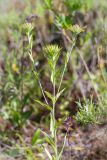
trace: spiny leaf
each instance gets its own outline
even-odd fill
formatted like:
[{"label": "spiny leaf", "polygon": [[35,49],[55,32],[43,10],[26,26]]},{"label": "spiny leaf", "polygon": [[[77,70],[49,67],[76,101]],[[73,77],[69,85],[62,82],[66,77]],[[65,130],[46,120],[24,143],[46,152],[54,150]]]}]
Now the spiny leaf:
[{"label": "spiny leaf", "polygon": [[22,26],[22,31],[28,34],[29,33],[32,31],[34,27],[32,23],[24,23]]},{"label": "spiny leaf", "polygon": [[76,23],[75,25],[71,25],[69,28],[69,30],[70,30],[74,33],[78,34],[85,31],[84,30],[84,29],[78,25]]},{"label": "spiny leaf", "polygon": [[61,48],[57,45],[46,45],[48,46],[44,47],[44,53],[45,57],[50,59],[54,57],[54,60],[56,56],[59,52],[60,54]]}]

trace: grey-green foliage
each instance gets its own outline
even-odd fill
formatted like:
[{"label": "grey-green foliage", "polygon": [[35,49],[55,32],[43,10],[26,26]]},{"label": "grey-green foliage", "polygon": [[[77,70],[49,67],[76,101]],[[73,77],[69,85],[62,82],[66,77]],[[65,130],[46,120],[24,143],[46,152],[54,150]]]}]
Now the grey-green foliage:
[{"label": "grey-green foliage", "polygon": [[83,103],[77,102],[79,108],[79,112],[78,110],[76,117],[75,115],[75,119],[80,123],[83,124],[87,125],[85,124],[91,124],[89,123],[93,124],[100,123],[100,119],[99,119],[101,116],[101,112],[102,112],[100,107],[92,102],[92,100],[90,101],[91,100],[86,100],[85,103],[81,104]]}]

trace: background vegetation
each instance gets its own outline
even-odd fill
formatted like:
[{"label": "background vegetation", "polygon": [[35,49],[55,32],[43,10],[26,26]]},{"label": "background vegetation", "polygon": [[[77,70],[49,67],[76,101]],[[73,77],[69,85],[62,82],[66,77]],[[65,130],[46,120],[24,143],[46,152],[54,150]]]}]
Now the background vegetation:
[{"label": "background vegetation", "polygon": [[[0,154],[12,159],[25,159],[29,160],[44,159],[48,159],[47,156],[53,155],[53,151],[51,149],[52,144],[46,136],[45,137],[46,142],[44,142],[43,134],[37,129],[42,127],[42,131],[46,131],[49,136],[50,132],[49,130],[50,116],[49,106],[43,107],[45,102],[41,87],[42,86],[44,90],[50,92],[45,94],[49,103],[55,98],[48,94],[53,92],[54,79],[56,84],[54,87],[55,91],[59,90],[59,85],[63,90],[63,94],[61,94],[56,104],[55,117],[54,117],[58,124],[59,128],[57,132],[58,136],[58,147],[60,150],[62,145],[61,143],[65,135],[72,137],[72,134],[82,127],[87,129],[87,126],[94,125],[100,125],[106,123],[107,111],[107,64],[106,42],[107,36],[107,22],[106,11],[107,7],[106,0],[44,0],[17,0],[5,1],[1,0],[0,3],[0,78],[0,140],[1,138],[0,147],[1,145]],[[70,153],[72,152],[73,148],[82,152],[82,147],[76,147],[69,144],[68,140],[66,140],[65,149],[63,153],[62,159],[67,159],[67,152],[69,158],[73,159]],[[49,152],[46,156],[43,144],[49,148]],[[58,52],[61,50],[55,61],[53,60],[55,55],[54,52]],[[53,65],[57,63],[57,71],[55,71]],[[65,73],[62,82],[61,79],[61,75],[63,75],[63,69]],[[82,154],[82,159],[85,159],[84,155],[87,157],[87,153]],[[29,36],[31,36],[31,41],[29,41]],[[74,142],[73,137],[70,141]],[[30,30],[30,34],[28,35],[28,30]],[[51,48],[53,46],[57,48]],[[60,86],[60,82],[63,84]],[[48,64],[49,61],[50,67]],[[76,160],[75,155],[74,158]]]}]

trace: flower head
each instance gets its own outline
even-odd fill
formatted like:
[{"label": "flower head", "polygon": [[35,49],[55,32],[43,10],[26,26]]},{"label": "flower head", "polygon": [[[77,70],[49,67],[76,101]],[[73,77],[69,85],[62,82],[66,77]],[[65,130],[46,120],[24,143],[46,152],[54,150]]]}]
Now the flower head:
[{"label": "flower head", "polygon": [[22,31],[26,33],[27,34],[32,32],[30,31],[32,31],[34,27],[32,23],[24,23],[22,26]]},{"label": "flower head", "polygon": [[68,28],[68,29],[74,33],[79,34],[82,32],[84,32],[84,29],[78,25],[76,24],[77,25],[73,25]]}]

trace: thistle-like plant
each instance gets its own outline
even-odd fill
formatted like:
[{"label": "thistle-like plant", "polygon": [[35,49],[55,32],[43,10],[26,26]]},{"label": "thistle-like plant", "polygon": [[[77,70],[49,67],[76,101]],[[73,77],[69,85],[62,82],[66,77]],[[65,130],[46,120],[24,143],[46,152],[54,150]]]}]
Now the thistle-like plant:
[{"label": "thistle-like plant", "polygon": [[[44,90],[41,83],[38,72],[34,70],[35,71],[33,71],[37,79],[40,86],[43,97],[44,97],[45,103],[44,103],[39,100],[35,100],[38,104],[42,106],[47,108],[50,112],[50,134],[48,134],[40,129],[37,130],[33,137],[32,142],[33,145],[39,143],[40,143],[47,155],[49,159],[50,160],[61,160],[61,159],[65,144],[67,135],[65,135],[63,144],[61,149],[59,149],[58,144],[58,122],[56,118],[55,112],[56,108],[56,104],[58,99],[62,94],[64,92],[65,88],[61,89],[62,84],[65,71],[66,71],[67,65],[72,51],[75,44],[76,39],[75,38],[72,42],[72,46],[69,50],[65,55],[64,63],[62,68],[64,69],[58,74],[60,81],[58,87],[56,87],[56,83],[57,75],[56,77],[59,68],[57,64],[58,64],[58,60],[61,54],[61,48],[56,45],[47,45],[43,50],[44,55],[46,58],[50,69],[51,77],[50,75],[50,80],[52,84],[53,88],[53,92],[51,93],[47,91],[44,91]],[[28,38],[28,53],[32,63],[34,64],[35,63],[32,55],[32,44],[33,46],[32,32],[33,28],[31,24],[27,24],[23,27],[25,27],[26,34]],[[44,142],[46,142],[51,145],[51,150],[47,150],[49,149],[44,144]],[[44,137],[42,140],[40,137],[41,132],[44,136]],[[51,103],[49,105],[48,99],[50,99]]]}]

